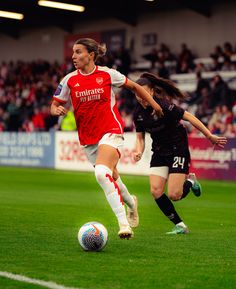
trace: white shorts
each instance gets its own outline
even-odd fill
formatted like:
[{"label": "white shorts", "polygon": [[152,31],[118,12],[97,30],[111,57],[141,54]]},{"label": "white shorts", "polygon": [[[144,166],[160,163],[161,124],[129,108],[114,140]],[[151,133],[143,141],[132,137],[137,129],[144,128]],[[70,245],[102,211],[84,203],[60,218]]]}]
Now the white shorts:
[{"label": "white shorts", "polygon": [[168,166],[164,166],[160,167],[150,167],[149,171],[149,175],[153,175],[160,176],[166,179],[168,179],[169,170]]},{"label": "white shorts", "polygon": [[98,146],[104,144],[109,145],[113,147],[118,150],[119,156],[121,153],[121,151],[124,144],[124,139],[123,134],[118,134],[106,133],[100,140],[97,144],[91,145],[87,145],[83,146],[84,150],[89,161],[93,166],[95,166],[97,155]]}]

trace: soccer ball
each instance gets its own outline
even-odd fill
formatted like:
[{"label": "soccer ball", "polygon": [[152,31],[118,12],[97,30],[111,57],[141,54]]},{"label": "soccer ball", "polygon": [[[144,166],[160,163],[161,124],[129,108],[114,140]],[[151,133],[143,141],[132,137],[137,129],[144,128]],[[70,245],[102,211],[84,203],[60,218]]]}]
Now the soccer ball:
[{"label": "soccer ball", "polygon": [[84,250],[87,251],[100,251],[106,246],[108,239],[108,234],[107,230],[101,223],[95,222],[88,222],[81,227],[78,233],[78,239],[79,243]]}]

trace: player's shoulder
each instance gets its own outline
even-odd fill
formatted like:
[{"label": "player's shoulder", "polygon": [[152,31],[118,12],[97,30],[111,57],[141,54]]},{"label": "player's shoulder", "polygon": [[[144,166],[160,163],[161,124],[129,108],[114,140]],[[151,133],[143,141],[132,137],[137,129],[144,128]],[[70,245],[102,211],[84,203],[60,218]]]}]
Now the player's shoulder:
[{"label": "player's shoulder", "polygon": [[172,102],[172,101],[167,98],[158,98],[154,100],[156,100],[156,101],[162,108],[163,109],[167,111],[171,111],[170,112],[176,107],[176,104]]},{"label": "player's shoulder", "polygon": [[76,70],[74,71],[73,71],[64,76],[60,82],[61,83],[63,84],[68,82],[68,80],[77,75],[78,75],[78,71]]},{"label": "player's shoulder", "polygon": [[118,74],[119,74],[121,73],[117,70],[116,69],[105,66],[98,66],[98,70],[97,68],[98,71],[107,73],[111,75]]},{"label": "player's shoulder", "polygon": [[98,71],[109,72],[112,70],[115,70],[112,68],[110,68],[106,66],[97,66]]}]

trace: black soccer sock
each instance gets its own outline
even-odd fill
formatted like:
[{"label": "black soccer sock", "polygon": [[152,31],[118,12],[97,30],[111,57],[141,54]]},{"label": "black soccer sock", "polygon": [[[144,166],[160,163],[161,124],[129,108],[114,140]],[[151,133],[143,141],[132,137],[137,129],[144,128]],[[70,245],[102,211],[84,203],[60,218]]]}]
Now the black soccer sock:
[{"label": "black soccer sock", "polygon": [[174,207],[174,206],[168,197],[164,194],[162,196],[155,200],[160,209],[168,219],[176,225],[182,221],[178,214],[177,213]]},{"label": "black soccer sock", "polygon": [[181,197],[181,199],[185,198],[189,193],[191,188],[192,188],[192,182],[188,180],[185,180],[184,184],[183,185],[183,193]]}]

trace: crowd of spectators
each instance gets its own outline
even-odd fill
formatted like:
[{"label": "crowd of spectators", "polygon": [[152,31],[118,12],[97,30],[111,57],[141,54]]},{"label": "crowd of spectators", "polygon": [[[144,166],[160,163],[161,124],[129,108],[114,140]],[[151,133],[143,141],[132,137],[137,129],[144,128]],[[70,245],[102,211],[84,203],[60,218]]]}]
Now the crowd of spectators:
[{"label": "crowd of spectators", "polygon": [[[41,60],[30,62],[17,61],[8,63],[4,62],[0,63],[0,131],[21,131],[25,132],[42,131],[49,131],[62,129],[62,124],[60,119],[50,116],[50,104],[52,96],[61,78],[74,69],[70,61],[63,64],[56,63],[51,63]],[[231,90],[218,73],[210,81],[202,78],[202,72],[209,70],[209,66],[205,67],[203,63],[199,63],[195,64],[194,60],[196,56],[188,47],[186,44],[182,44],[181,51],[178,56],[171,52],[167,45],[161,44],[159,49],[154,49],[148,54],[142,56],[151,62],[151,71],[162,77],[169,78],[171,73],[184,73],[195,72],[197,76],[197,87],[195,92],[190,94],[186,102],[181,104],[187,109],[192,112],[206,124],[212,132],[229,136],[236,136],[236,102],[235,91]],[[213,61],[210,69],[214,71],[236,71],[236,63],[230,59],[236,52],[228,41],[222,47],[216,46],[214,51],[210,55]],[[125,123],[125,131],[134,131],[132,115],[136,102],[134,95],[128,89],[121,89],[117,94],[118,106]],[[131,57],[129,51],[122,46],[116,53],[111,54],[100,60],[100,64],[115,68],[127,76],[131,70]],[[166,61],[176,61],[175,67],[167,68]],[[189,128],[189,133],[195,134],[196,132],[193,128]]]}]

